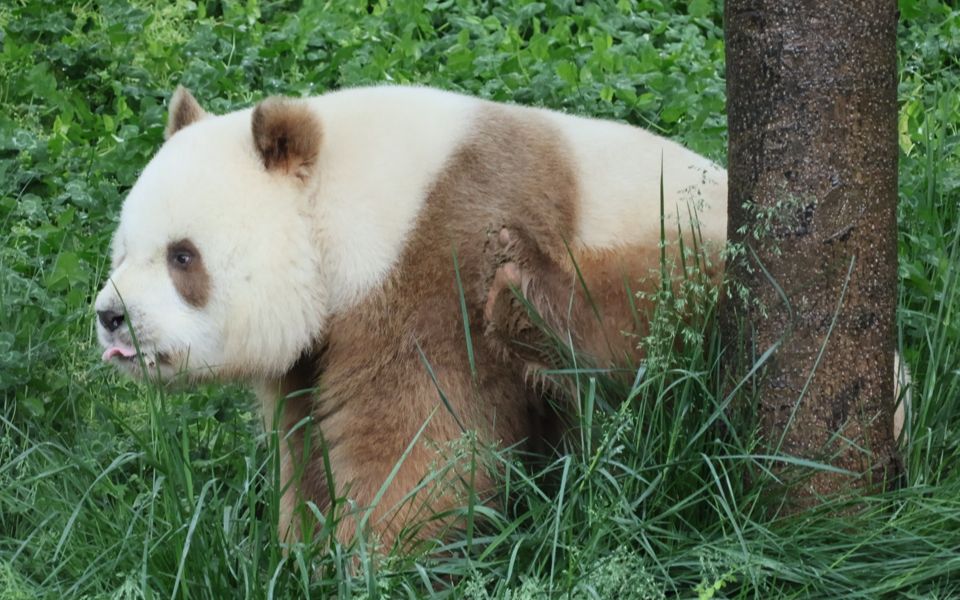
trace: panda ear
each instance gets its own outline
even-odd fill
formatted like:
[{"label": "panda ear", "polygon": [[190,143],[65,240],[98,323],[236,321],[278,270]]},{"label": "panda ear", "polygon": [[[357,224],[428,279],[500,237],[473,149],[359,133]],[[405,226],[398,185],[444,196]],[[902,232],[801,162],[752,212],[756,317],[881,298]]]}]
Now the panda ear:
[{"label": "panda ear", "polygon": [[207,114],[187,89],[181,85],[178,85],[173,94],[170,101],[168,121],[164,133],[164,140],[168,139],[178,131],[183,128],[207,116]]},{"label": "panda ear", "polygon": [[304,182],[309,178],[317,161],[322,137],[322,129],[318,118],[304,101],[273,97],[265,100],[255,107],[252,117],[252,131],[254,144],[261,159],[267,170],[294,176]]}]

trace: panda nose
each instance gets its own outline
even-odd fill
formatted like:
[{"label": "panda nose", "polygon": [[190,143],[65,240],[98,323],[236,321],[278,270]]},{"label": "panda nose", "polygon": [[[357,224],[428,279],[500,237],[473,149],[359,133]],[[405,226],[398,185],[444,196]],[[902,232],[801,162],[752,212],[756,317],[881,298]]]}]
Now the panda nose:
[{"label": "panda nose", "polygon": [[124,314],[109,310],[105,310],[103,311],[97,311],[98,318],[100,322],[107,331],[112,332],[116,331],[124,322]]}]

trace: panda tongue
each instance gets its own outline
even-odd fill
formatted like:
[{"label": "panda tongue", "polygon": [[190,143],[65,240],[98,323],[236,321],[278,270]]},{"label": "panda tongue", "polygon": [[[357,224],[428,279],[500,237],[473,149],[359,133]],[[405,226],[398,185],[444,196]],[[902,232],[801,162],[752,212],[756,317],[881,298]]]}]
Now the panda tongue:
[{"label": "panda tongue", "polygon": [[114,345],[109,348],[103,353],[102,358],[103,361],[108,361],[115,357],[131,358],[136,356],[136,350],[132,347],[120,345]]}]

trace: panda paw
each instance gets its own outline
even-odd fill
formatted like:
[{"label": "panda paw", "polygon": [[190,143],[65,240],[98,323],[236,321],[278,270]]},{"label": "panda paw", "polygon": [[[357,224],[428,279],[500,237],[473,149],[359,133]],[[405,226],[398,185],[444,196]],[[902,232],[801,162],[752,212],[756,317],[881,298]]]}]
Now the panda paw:
[{"label": "panda paw", "polygon": [[538,272],[538,266],[545,258],[534,240],[524,231],[516,227],[502,226],[496,235],[492,259],[496,269],[489,287],[484,309],[484,317],[488,328],[496,327],[498,322],[504,325],[509,314],[522,308],[517,301],[517,292],[522,297],[526,298],[533,273]]},{"label": "panda paw", "polygon": [[554,279],[559,266],[542,251],[539,245],[527,231],[517,227],[503,226],[492,241],[495,270],[488,289],[483,312],[486,338],[503,358],[519,358],[525,361],[539,363],[539,348],[545,339],[541,329],[530,316],[536,313],[538,322],[552,308],[550,300],[551,291],[549,283]]}]

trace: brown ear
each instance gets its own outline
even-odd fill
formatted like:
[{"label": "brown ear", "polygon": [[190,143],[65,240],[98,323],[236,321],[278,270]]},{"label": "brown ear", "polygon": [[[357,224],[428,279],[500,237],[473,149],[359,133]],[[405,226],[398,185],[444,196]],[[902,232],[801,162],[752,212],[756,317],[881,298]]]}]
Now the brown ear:
[{"label": "brown ear", "polygon": [[183,128],[207,116],[207,114],[187,89],[181,85],[178,85],[173,94],[170,101],[168,121],[164,134],[164,140],[168,139],[178,131]]},{"label": "brown ear", "polygon": [[252,117],[252,129],[254,144],[263,163],[267,170],[295,176],[304,181],[309,178],[318,156],[322,137],[322,130],[319,120],[306,103],[302,101],[273,97],[265,100],[255,107]]}]

